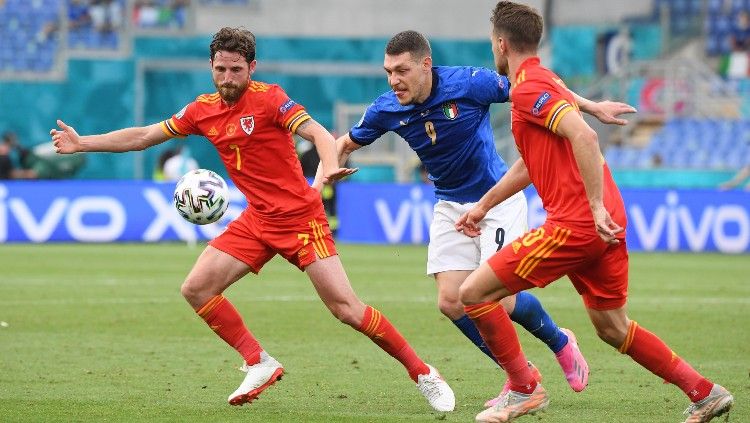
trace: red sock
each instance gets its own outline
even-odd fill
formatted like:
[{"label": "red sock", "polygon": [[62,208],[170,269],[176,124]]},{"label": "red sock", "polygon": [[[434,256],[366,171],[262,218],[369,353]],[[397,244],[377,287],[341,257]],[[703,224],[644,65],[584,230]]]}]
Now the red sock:
[{"label": "red sock", "polygon": [[430,370],[427,366],[418,356],[402,335],[398,331],[379,311],[367,305],[361,326],[357,330],[367,336],[383,350],[403,364],[407,370],[411,379],[417,382],[419,374],[429,374]]},{"label": "red sock", "polygon": [[231,302],[222,295],[218,295],[213,297],[196,312],[209,326],[212,330],[228,344],[240,353],[248,365],[257,364],[260,360],[260,354],[262,350],[258,342],[249,331],[245,325],[240,315]]},{"label": "red sock", "polygon": [[625,341],[619,349],[620,352],[628,355],[635,361],[645,368],[666,381],[677,386],[694,402],[698,401],[708,396],[713,386],[712,382],[705,378],[696,371],[685,361],[670,349],[659,337],[638,325],[635,321],[631,321]]},{"label": "red sock", "polygon": [[505,370],[511,383],[511,389],[517,392],[532,393],[536,387],[536,382],[530,370],[520,345],[516,331],[507,313],[499,302],[486,302],[465,307],[465,312],[474,322],[487,346],[498,362]]}]

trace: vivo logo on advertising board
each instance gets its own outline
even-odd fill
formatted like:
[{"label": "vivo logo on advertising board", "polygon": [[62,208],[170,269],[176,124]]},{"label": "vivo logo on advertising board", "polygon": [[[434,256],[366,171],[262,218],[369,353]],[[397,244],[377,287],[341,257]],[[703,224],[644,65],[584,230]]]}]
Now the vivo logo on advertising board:
[{"label": "vivo logo on advertising board", "polygon": [[[720,193],[708,190],[689,191],[649,190],[625,190],[623,192],[628,214],[628,246],[633,251],[717,251],[727,253],[750,252],[750,199],[747,193],[737,192]],[[351,242],[384,243],[427,243],[434,199],[423,186],[347,184],[340,184],[338,207],[340,220],[339,240]],[[540,199],[534,190],[526,190],[529,207],[529,227],[537,227],[544,222],[546,215]]]},{"label": "vivo logo on advertising board", "polygon": [[[432,221],[434,200],[424,199],[422,190],[415,186],[409,191],[409,198],[404,200],[398,205],[398,209],[392,213],[387,202],[382,198],[375,199],[374,206],[380,223],[388,243],[397,243],[402,242],[418,244],[427,242],[429,235],[429,226]],[[407,225],[409,230],[407,235]]]},{"label": "vivo logo on advertising board", "polygon": [[121,186],[121,190],[108,188],[103,184],[86,187],[90,194],[80,194],[79,190],[85,183],[73,182],[38,182],[31,184],[27,183],[20,189],[12,189],[23,183],[0,185],[0,242],[24,242],[69,241],[92,242],[135,241],[152,242],[166,240],[178,240],[193,241],[213,238],[221,232],[226,223],[240,214],[244,207],[244,197],[235,188],[231,189],[232,202],[224,218],[215,224],[202,226],[192,225],[181,218],[172,205],[172,185],[154,184],[139,184]]},{"label": "vivo logo on advertising board", "polygon": [[[714,191],[675,191],[671,190],[643,191],[626,189],[622,191],[628,215],[628,245],[630,250],[657,251],[717,251],[725,253],[741,253],[750,251],[750,196],[745,193],[718,193]],[[541,225],[547,217],[537,193],[527,193],[529,204],[529,227],[535,227]]]},{"label": "vivo logo on advertising board", "polygon": [[750,243],[750,211],[747,203],[739,204],[702,205],[698,207],[680,203],[680,195],[675,191],[667,191],[664,202],[658,205],[649,217],[641,204],[636,203],[628,207],[629,229],[636,237],[642,249],[647,251],[662,250],[674,251],[683,250],[697,251],[715,250],[727,253],[737,253],[746,252]]},{"label": "vivo logo on advertising board", "polygon": [[[174,240],[194,241],[213,238],[220,233],[228,222],[240,215],[245,206],[245,199],[235,187],[230,188],[231,202],[227,213],[216,225],[196,226],[184,221],[172,207],[172,185],[137,181],[118,182],[46,181],[12,181],[0,185],[0,242],[32,242],[65,241],[94,242],[135,241],[150,242]],[[750,252],[750,194],[743,192],[719,192],[707,190],[627,190],[623,192],[628,214],[628,245],[632,251],[717,251],[727,253]],[[427,243],[435,199],[431,187],[422,185],[374,184],[342,183],[338,186],[339,240],[346,242],[385,243]],[[540,226],[546,216],[539,197],[532,191],[527,190],[530,227]]]}]

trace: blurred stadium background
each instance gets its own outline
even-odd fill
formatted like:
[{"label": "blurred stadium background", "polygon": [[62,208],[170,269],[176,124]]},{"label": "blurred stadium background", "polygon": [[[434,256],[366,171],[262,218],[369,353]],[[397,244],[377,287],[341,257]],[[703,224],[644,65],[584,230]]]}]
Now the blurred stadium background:
[{"label": "blurred stadium background", "polygon": [[[249,409],[231,409],[222,401],[234,387],[236,354],[199,326],[176,290],[199,251],[174,241],[200,242],[213,236],[244,207],[236,189],[225,220],[200,228],[183,221],[170,204],[174,184],[159,166],[168,153],[195,160],[199,166],[226,174],[210,143],[197,137],[172,141],[140,153],[57,156],[51,151],[48,133],[59,117],[85,135],[156,122],[171,116],[200,93],[213,92],[207,51],[211,36],[221,26],[245,26],[258,37],[256,79],[279,84],[336,135],[346,132],[375,97],[388,89],[382,66],[384,45],[395,32],[416,28],[431,39],[436,64],[491,66],[489,14],[496,0],[447,1],[443,0],[0,0],[0,158],[15,168],[0,185],[0,335],[0,421],[270,421],[345,422],[448,420],[470,421],[496,387],[488,361],[475,352],[435,309],[433,284],[423,274],[433,193],[422,181],[416,158],[406,144],[393,135],[355,153],[350,162],[362,169],[325,198],[346,267],[362,298],[382,308],[412,343],[443,371],[459,395],[459,408],[454,414],[432,416],[394,362],[331,319],[302,274],[276,259],[251,283],[235,284],[230,295],[262,342],[288,367],[290,376]],[[626,101],[639,109],[626,127],[606,127],[590,122],[598,130],[603,151],[625,196],[629,218],[628,243],[632,253],[631,311],[707,374],[734,392],[738,402],[733,421],[749,421],[747,379],[750,249],[750,190],[718,188],[750,165],[750,84],[748,62],[750,0],[533,0],[527,2],[543,12],[547,25],[541,59],[585,97]],[[545,419],[558,422],[674,422],[687,404],[680,394],[597,341],[570,285],[561,283],[537,293],[555,317],[575,330],[597,376],[584,395],[570,394],[547,351],[523,334],[525,350],[554,375],[544,381],[556,401]],[[497,148],[508,162],[515,158],[506,104],[492,110]],[[538,196],[529,189],[530,226],[545,218]],[[305,141],[298,144],[304,169],[316,163]]]},{"label": "blurred stadium background", "polygon": [[[155,240],[184,239],[194,228],[179,228],[176,221],[158,236],[147,236],[129,226],[155,217],[115,199],[115,206],[81,205],[76,193],[106,185],[93,180],[112,180],[152,203],[143,192],[153,179],[163,179],[159,159],[184,144],[181,156],[192,156],[199,166],[224,171],[211,145],[200,138],[169,142],[144,152],[59,157],[50,152],[48,131],[60,117],[84,134],[156,122],[178,111],[200,93],[214,91],[207,64],[209,37],[221,26],[245,26],[258,36],[258,80],[281,84],[294,99],[305,105],[315,118],[337,135],[348,130],[371,100],[388,89],[382,68],[383,47],[390,35],[409,27],[426,33],[433,42],[435,64],[492,66],[488,17],[494,0],[463,2],[419,0],[385,0],[376,2],[259,0],[0,0],[0,133],[15,133],[20,148],[11,148],[11,159],[19,170],[14,177],[74,180],[51,188],[39,181],[6,185],[5,199],[22,198],[38,223],[53,204],[48,188],[68,199],[60,214],[78,222],[83,236],[61,227],[35,233],[11,205],[4,232],[6,241]],[[543,12],[547,25],[542,57],[575,90],[590,98],[623,100],[639,108],[627,128],[597,126],[604,154],[629,202],[633,249],[746,252],[750,244],[749,196],[739,190],[719,193],[717,187],[750,163],[750,84],[748,62],[750,0],[637,0],[621,2],[535,0],[527,2]],[[422,187],[416,156],[394,135],[352,156],[352,163],[362,169],[338,189],[337,209],[341,219],[341,241],[425,243],[429,214],[418,211],[433,200],[428,187]],[[508,106],[500,105],[493,114],[498,149],[508,162],[517,156],[510,136]],[[375,224],[348,227],[346,216],[361,216],[363,209]],[[532,226],[544,217],[532,191]],[[299,142],[304,165],[310,162],[308,143]],[[79,204],[77,220],[65,213]],[[122,213],[125,229],[116,228]],[[29,193],[35,189],[46,201]]]}]

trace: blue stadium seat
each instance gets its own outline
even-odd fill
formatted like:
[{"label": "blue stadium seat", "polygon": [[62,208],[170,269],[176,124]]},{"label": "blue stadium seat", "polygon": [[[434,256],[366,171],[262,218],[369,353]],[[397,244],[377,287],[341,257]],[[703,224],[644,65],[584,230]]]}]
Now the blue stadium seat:
[{"label": "blue stadium seat", "polygon": [[[677,118],[671,120],[664,125],[661,130],[654,133],[649,143],[635,162],[635,167],[645,167],[651,164],[647,161],[649,153],[653,159],[655,154],[661,156],[665,167],[691,169],[729,169],[738,168],[748,163],[750,155],[750,120],[705,119],[691,118]],[[633,159],[624,155],[626,159],[619,161],[633,165]],[[620,159],[612,152],[611,157]]]},{"label": "blue stadium seat", "polygon": [[227,5],[249,5],[251,1],[252,0],[200,0],[201,5],[222,5],[220,4]]},{"label": "blue stadium seat", "polygon": [[708,12],[712,14],[717,14],[721,13],[724,1],[725,0],[709,0],[708,5]]},{"label": "blue stadium seat", "polygon": [[743,10],[748,10],[748,2],[745,0],[732,0],[731,11],[734,15],[735,14]]},{"label": "blue stadium seat", "polygon": [[611,168],[617,168],[621,167],[620,164],[620,147],[616,146],[612,146],[607,148],[604,154],[606,161]]},{"label": "blue stadium seat", "polygon": [[689,0],[689,6],[688,4],[689,13],[692,15],[698,15],[703,12],[702,11],[703,4],[703,0]]},{"label": "blue stadium seat", "polygon": [[689,2],[686,0],[673,0],[669,2],[671,10],[673,15],[684,14],[688,13],[689,7]]},{"label": "blue stadium seat", "polygon": [[59,0],[7,0],[0,9],[0,63],[0,69],[7,71],[30,71],[47,72],[53,67],[54,51],[51,55],[43,46],[51,41],[39,36],[44,35],[50,23],[57,22],[63,3]]},{"label": "blue stadium seat", "polygon": [[731,18],[726,15],[716,15],[709,18],[714,20],[713,25],[715,29],[714,34],[727,34],[731,31],[732,25]]}]

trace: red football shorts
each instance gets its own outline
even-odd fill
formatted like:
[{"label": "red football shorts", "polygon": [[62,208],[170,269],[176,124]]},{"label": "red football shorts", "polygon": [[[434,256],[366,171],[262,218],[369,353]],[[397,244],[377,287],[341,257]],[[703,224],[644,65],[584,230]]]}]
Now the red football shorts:
[{"label": "red football shorts", "polygon": [[582,297],[587,308],[598,310],[608,310],[620,308],[625,305],[627,299],[628,277],[628,256],[625,240],[621,239],[619,244],[611,245],[604,242],[598,236],[586,233],[578,233],[546,221],[544,225],[528,232],[504,247],[489,259],[488,263],[497,276],[510,291],[514,293],[534,287],[544,287],[565,275],[569,277],[577,291]]},{"label": "red football shorts", "polygon": [[248,265],[254,273],[258,273],[266,262],[278,254],[297,267],[302,270],[318,258],[324,258],[337,254],[334,242],[325,213],[321,211],[302,221],[271,223],[263,222],[253,217],[247,209],[235,220],[230,223],[224,232],[208,243],[210,245],[240,260]]}]

